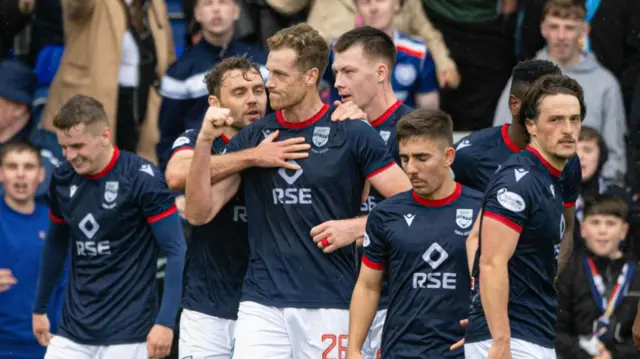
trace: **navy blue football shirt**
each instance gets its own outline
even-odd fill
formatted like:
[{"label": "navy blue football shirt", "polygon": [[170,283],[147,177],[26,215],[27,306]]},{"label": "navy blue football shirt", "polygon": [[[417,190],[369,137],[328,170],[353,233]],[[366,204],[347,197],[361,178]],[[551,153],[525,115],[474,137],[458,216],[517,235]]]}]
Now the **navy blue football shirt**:
[{"label": "navy blue football shirt", "polygon": [[[481,221],[488,217],[503,223],[520,234],[514,254],[508,263],[509,287],[508,313],[512,338],[519,339],[548,348],[554,348],[556,321],[556,291],[554,280],[557,273],[557,265],[555,247],[561,240],[565,227],[565,220],[563,214],[563,201],[559,189],[561,172],[553,167],[531,146],[526,149],[513,155],[502,165],[501,170],[493,177],[483,200],[483,212]],[[476,279],[466,339],[467,343],[483,341],[491,338],[479,293],[479,284]],[[482,251],[483,236],[481,231],[474,267],[474,277],[478,278],[482,275],[477,264]]]},{"label": "navy blue football shirt", "polygon": [[470,279],[467,265],[466,240],[481,205],[482,193],[456,183],[456,190],[449,196],[439,200],[429,200],[422,198],[412,191],[403,192],[384,201],[374,208],[368,218],[364,247],[363,263],[372,269],[388,271],[390,300],[382,337],[381,350],[382,358],[464,358],[463,348],[451,352],[448,347],[464,335],[464,328],[459,325],[459,320],[466,317],[470,303]]},{"label": "navy blue football shirt", "polygon": [[[379,117],[369,123],[379,134],[385,143],[389,153],[400,167],[401,163],[399,155],[399,148],[396,133],[396,125],[400,118],[413,110],[411,107],[405,105],[399,100],[390,107]],[[371,188],[368,196],[366,200],[362,205],[361,211],[363,215],[367,214],[374,208],[376,204],[385,199],[382,195],[377,192],[375,188]]]},{"label": "navy blue football shirt", "polygon": [[[456,145],[456,155],[452,168],[456,181],[484,193],[491,179],[509,157],[514,153],[520,152],[520,148],[512,141],[508,134],[509,123],[503,125],[476,131],[461,139]],[[571,158],[565,166],[561,178],[561,195],[564,200],[565,207],[573,207],[579,195],[581,182],[581,166],[577,155]]]},{"label": "navy blue football shirt", "polygon": [[233,137],[227,147],[229,152],[254,147],[275,130],[280,130],[278,141],[303,136],[311,146],[308,158],[296,162],[302,167],[297,172],[280,168],[249,168],[242,173],[249,224],[250,262],[244,283],[242,299],[276,307],[321,308],[348,309],[352,292],[357,278],[355,245],[348,246],[329,254],[324,254],[313,241],[310,232],[312,228],[327,221],[353,218],[359,215],[363,187],[367,179],[389,168],[393,163],[379,134],[365,121],[353,120],[341,122],[331,122],[329,108],[325,105],[317,114],[307,120],[297,123],[287,122],[280,111],[255,122]]},{"label": "navy blue football shirt", "polygon": [[51,197],[50,218],[55,223],[68,225],[70,236],[71,266],[59,334],[81,344],[106,345],[145,342],[148,334],[155,322],[159,307],[156,279],[156,263],[160,248],[153,236],[150,224],[161,220],[176,212],[175,199],[168,189],[161,173],[151,164],[136,155],[116,149],[107,167],[98,174],[82,176],[76,173],[69,162],[65,162],[55,169],[51,182]]},{"label": "navy blue football shirt", "polygon": [[[241,186],[234,198],[225,205],[210,223],[200,226],[193,226],[191,234],[191,238],[187,251],[188,260],[185,269],[185,288],[183,294],[182,304],[183,308],[220,318],[236,320],[242,288],[243,279],[247,268],[249,255],[246,208],[244,202],[244,193]],[[175,140],[172,149],[172,156],[178,152],[186,150],[193,151],[199,131],[193,130],[188,130]],[[212,142],[212,154],[224,153],[229,139],[223,135]]]}]

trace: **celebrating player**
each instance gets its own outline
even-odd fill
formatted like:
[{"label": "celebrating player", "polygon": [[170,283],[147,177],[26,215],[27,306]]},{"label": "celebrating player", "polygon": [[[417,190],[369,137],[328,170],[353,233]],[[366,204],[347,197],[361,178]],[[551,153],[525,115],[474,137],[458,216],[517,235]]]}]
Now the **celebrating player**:
[{"label": "celebrating player", "polygon": [[[396,47],[391,38],[385,32],[366,26],[351,30],[341,36],[335,43],[333,49],[335,58],[332,67],[336,81],[335,86],[343,101],[352,101],[365,112],[370,123],[378,132],[386,144],[389,152],[400,166],[400,161],[396,136],[396,123],[399,118],[413,110],[397,99],[391,84],[391,75],[396,59]],[[364,357],[374,359],[379,348],[382,330],[388,302],[386,288],[383,284],[382,295],[379,304],[379,308],[362,351]],[[361,207],[361,211],[365,216],[384,197],[372,189]]]},{"label": "celebrating player", "polygon": [[482,207],[479,246],[474,263],[474,272],[479,278],[479,295],[473,295],[465,346],[466,358],[510,359],[529,358],[550,359],[556,357],[554,348],[556,319],[556,305],[554,281],[557,273],[554,245],[561,240],[565,227],[560,175],[567,162],[575,153],[582,120],[585,114],[583,90],[575,80],[562,75],[548,75],[536,81],[526,95],[520,109],[520,117],[526,125],[529,146],[525,150],[512,155],[489,183]]},{"label": "celebrating player", "polygon": [[[68,162],[61,164],[53,174],[50,187],[51,223],[44,248],[33,318],[33,331],[40,343],[48,347],[45,359],[117,358],[121,359],[162,358],[170,353],[176,315],[180,305],[185,248],[185,242],[173,195],[168,189],[160,172],[152,165],[136,155],[122,151],[112,145],[112,132],[102,105],[91,97],[76,95],[63,106],[53,122],[57,130],[58,141]],[[69,280],[60,327],[57,335],[51,339],[46,311],[50,295],[63,269],[70,242],[72,259]],[[159,312],[157,306],[156,263],[160,248],[167,254],[165,287]]]},{"label": "celebrating player", "polygon": [[[362,121],[332,122],[329,118],[330,110],[321,102],[317,86],[328,61],[329,48],[317,31],[304,23],[280,31],[268,40],[270,52],[267,61],[269,98],[276,113],[258,121],[244,129],[229,142],[227,150],[234,153],[215,156],[212,160],[213,177],[192,164],[187,180],[187,216],[194,221],[210,220],[231,196],[241,180],[245,183],[245,198],[249,223],[250,262],[244,283],[235,335],[234,359],[254,358],[258,351],[262,357],[277,358],[321,357],[323,353],[334,356],[345,349],[348,329],[348,307],[356,276],[355,249],[353,245],[343,246],[363,236],[365,218],[355,218],[359,213],[362,192],[366,178],[385,197],[410,188],[408,179],[388,155],[384,143],[376,131]],[[206,138],[202,136],[206,125],[213,135],[230,122],[229,113],[211,111],[196,144],[196,157],[199,149],[209,151]],[[255,160],[265,143],[271,147],[276,157],[261,163]],[[281,159],[284,153],[289,153],[289,164]],[[206,188],[210,180],[216,184]],[[334,251],[327,255],[322,251]],[[312,227],[318,232],[311,234]]]},{"label": "celebrating player", "polygon": [[[185,286],[182,302],[183,311],[180,320],[179,358],[192,357],[230,358],[243,278],[248,262],[247,222],[243,194],[240,189],[235,199],[229,202],[212,221],[204,225],[193,227],[187,253],[188,261],[185,268]],[[245,57],[230,57],[221,61],[205,76],[210,106],[228,108],[235,121],[232,126],[226,127],[210,148],[210,154],[223,153],[229,140],[243,127],[264,116],[267,98],[263,80],[258,67]],[[193,158],[198,130],[188,130],[175,140],[166,171],[166,177],[171,189],[184,191],[187,175]]]},{"label": "celebrating player", "polygon": [[420,109],[404,116],[397,124],[397,138],[403,168],[411,181],[414,190],[398,194],[377,205],[369,215],[365,237],[363,263],[350,306],[350,321],[348,359],[361,358],[360,351],[374,316],[380,294],[384,271],[388,270],[390,301],[382,338],[380,358],[433,358],[450,357],[463,358],[463,351],[449,352],[450,343],[464,334],[464,330],[457,322],[467,314],[470,302],[469,276],[465,248],[465,241],[481,205],[482,193],[455,183],[449,170],[455,154],[452,144],[452,121],[445,112]]},{"label": "celebrating player", "polygon": [[[501,168],[503,164],[513,153],[518,152],[526,147],[527,130],[524,121],[520,117],[519,113],[524,96],[534,81],[545,75],[559,75],[562,71],[554,64],[545,60],[528,60],[520,63],[514,67],[509,105],[512,115],[511,124],[479,130],[461,139],[456,146],[456,157],[452,167],[456,181],[482,192],[486,190],[490,180]],[[578,197],[581,180],[581,169],[579,160],[577,156],[573,156],[567,163],[562,172],[561,181],[562,185],[560,194],[564,200],[564,214],[566,222],[566,229],[565,234],[557,251],[559,255],[559,272],[564,268],[571,255],[573,247],[573,230],[575,214],[575,203]],[[470,237],[468,254],[471,268],[477,246],[477,228],[474,228]]]}]

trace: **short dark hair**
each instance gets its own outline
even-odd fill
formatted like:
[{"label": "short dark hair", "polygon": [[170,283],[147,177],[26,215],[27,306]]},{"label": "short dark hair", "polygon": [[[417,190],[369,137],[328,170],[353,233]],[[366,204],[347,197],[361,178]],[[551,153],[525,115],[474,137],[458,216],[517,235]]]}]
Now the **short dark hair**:
[{"label": "short dark hair", "polygon": [[403,116],[398,122],[396,126],[398,144],[412,137],[426,137],[435,141],[442,141],[448,146],[453,146],[453,124],[450,116],[442,110],[434,110],[421,108],[413,111]]},{"label": "short dark hair", "polygon": [[586,18],[586,2],[583,0],[549,0],[545,5],[543,9],[542,19],[544,20],[548,16],[552,16],[564,19],[583,20],[583,22]]},{"label": "short dark hair", "polygon": [[39,148],[27,141],[19,140],[15,140],[7,143],[0,147],[0,166],[3,166],[6,156],[11,153],[16,152],[18,153],[23,152],[30,152],[36,156],[38,164],[42,166],[42,158]]},{"label": "short dark hair", "polygon": [[[521,106],[519,116],[523,124],[527,120],[538,121],[540,104],[545,97],[553,95],[563,94],[575,96],[579,100],[581,121],[584,120],[586,113],[586,108],[584,100],[584,93],[582,87],[573,79],[564,75],[546,75],[535,81],[527,92]],[[527,132],[526,137],[527,142],[531,139]]]},{"label": "short dark hair", "polygon": [[328,65],[330,52],[330,48],[326,41],[317,30],[305,23],[301,23],[296,25],[282,29],[267,39],[267,44],[269,51],[289,48],[295,51],[297,55],[296,64],[300,71],[305,72],[313,68],[317,68],[318,72],[318,76],[317,83],[319,84]]},{"label": "short dark hair", "polygon": [[561,69],[556,65],[550,61],[537,59],[533,59],[531,60],[526,60],[519,63],[514,67],[512,73],[511,94],[522,100],[529,86],[542,77],[546,75],[561,75]]},{"label": "short dark hair", "polygon": [[595,215],[609,215],[617,217],[626,222],[628,219],[629,207],[626,201],[620,197],[610,194],[600,194],[592,200],[587,202],[583,214],[583,219]]},{"label": "short dark hair", "polygon": [[64,104],[53,120],[54,127],[61,130],[68,130],[81,123],[87,126],[101,122],[108,126],[110,125],[103,105],[99,101],[92,97],[83,95],[75,95]]},{"label": "short dark hair", "polygon": [[218,63],[205,75],[204,82],[205,83],[209,94],[218,97],[220,100],[220,91],[227,73],[233,70],[240,70],[242,73],[245,79],[249,80],[247,77],[249,72],[256,71],[259,76],[261,73],[257,64],[253,62],[246,56],[233,56],[224,59]]},{"label": "short dark hair", "polygon": [[362,46],[363,51],[367,56],[384,59],[388,62],[391,73],[396,62],[396,48],[392,38],[385,32],[369,26],[363,26],[351,30],[341,35],[335,43],[333,48],[336,53],[340,53],[358,45]]}]

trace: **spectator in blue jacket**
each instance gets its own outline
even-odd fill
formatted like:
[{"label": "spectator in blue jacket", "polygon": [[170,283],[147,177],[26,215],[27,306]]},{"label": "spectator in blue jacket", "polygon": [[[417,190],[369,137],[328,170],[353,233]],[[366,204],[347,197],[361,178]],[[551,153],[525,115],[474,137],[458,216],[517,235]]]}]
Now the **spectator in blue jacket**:
[{"label": "spectator in blue jacket", "polygon": [[[202,39],[193,47],[187,50],[181,58],[169,68],[161,83],[162,103],[159,118],[160,140],[157,146],[157,155],[160,166],[164,169],[168,160],[172,143],[181,134],[188,129],[199,129],[203,117],[209,106],[207,98],[208,94],[204,79],[205,74],[214,66],[224,58],[239,55],[246,55],[253,61],[261,65],[266,64],[266,56],[260,47],[234,39],[234,25],[240,16],[240,7],[236,0],[196,0],[194,6],[194,13],[196,21],[201,25]],[[262,65],[261,70],[265,77],[267,72]]]},{"label": "spectator in blue jacket", "polygon": [[[43,359],[46,348],[39,345],[32,331],[32,303],[34,302],[41,254],[49,223],[48,206],[35,201],[36,188],[44,179],[44,170],[39,148],[24,141],[14,141],[0,148],[0,180],[6,189],[0,201],[0,288],[0,328],[0,359]],[[59,321],[64,294],[65,278],[58,285],[50,303],[49,317],[51,321],[51,328],[55,329]]]}]

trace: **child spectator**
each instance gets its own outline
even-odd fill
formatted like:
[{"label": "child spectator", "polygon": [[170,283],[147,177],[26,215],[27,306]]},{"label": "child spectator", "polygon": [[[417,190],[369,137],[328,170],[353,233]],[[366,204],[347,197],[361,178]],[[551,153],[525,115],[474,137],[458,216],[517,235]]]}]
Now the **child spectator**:
[{"label": "child spectator", "polygon": [[640,290],[640,276],[636,261],[626,254],[620,248],[620,243],[627,235],[629,228],[627,221],[628,215],[628,206],[625,200],[612,195],[598,195],[585,207],[583,220],[580,226],[582,236],[587,244],[584,250],[573,257],[558,279],[558,309],[556,350],[559,356],[565,359],[624,359],[638,358],[639,353],[634,347],[631,335],[632,324],[637,312],[638,298],[629,296],[627,292]]},{"label": "child spectator", "polygon": [[[42,359],[47,349],[39,345],[32,331],[32,306],[34,302],[42,250],[49,223],[48,208],[35,200],[36,189],[44,179],[44,170],[40,151],[34,146],[25,142],[13,142],[3,146],[0,150],[0,180],[4,185],[4,195],[0,200],[0,271],[10,276],[11,281],[6,285],[0,285],[4,291],[0,295],[0,359]],[[58,326],[63,299],[65,281],[63,278],[59,284],[49,306],[49,315],[52,330]]]}]

